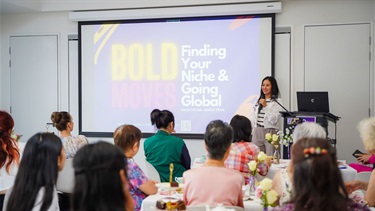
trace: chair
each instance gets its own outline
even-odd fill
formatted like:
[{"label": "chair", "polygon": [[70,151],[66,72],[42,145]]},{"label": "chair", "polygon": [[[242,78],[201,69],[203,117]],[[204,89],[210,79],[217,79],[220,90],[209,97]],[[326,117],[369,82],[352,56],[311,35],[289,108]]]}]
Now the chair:
[{"label": "chair", "polygon": [[[369,182],[371,174],[371,172],[360,172],[356,174],[355,180],[363,181],[365,182]],[[358,190],[361,191],[364,195],[366,192],[366,190]]]},{"label": "chair", "polygon": [[371,176],[371,172],[361,172],[357,173],[355,181],[356,180],[361,180],[359,181],[369,182],[370,176]]},{"label": "chair", "polygon": [[[210,206],[202,205],[199,205],[195,206],[187,206],[186,209],[187,207],[186,211],[206,211],[207,209],[208,206],[210,211],[211,210],[212,210],[217,207],[215,206],[210,205],[212,206]],[[245,211],[245,209],[241,207],[235,206],[221,206],[224,208],[228,210],[243,211]]]},{"label": "chair", "polygon": [[57,181],[56,185],[57,191],[60,191],[64,193],[71,193],[73,192],[74,182],[74,174],[73,163],[73,159],[66,159],[65,162],[64,168],[59,172]]},{"label": "chair", "polygon": [[146,157],[145,160],[144,159],[146,165],[147,175],[149,179],[154,180],[155,180],[155,181],[160,183],[161,181],[160,176],[158,172],[153,165],[146,160]]},{"label": "chair", "polygon": [[74,185],[74,174],[73,163],[73,159],[66,159],[65,162],[64,168],[59,172],[56,184],[56,188],[58,192],[59,202],[58,200],[59,204],[60,211],[69,211],[70,209],[70,197],[73,191]]}]

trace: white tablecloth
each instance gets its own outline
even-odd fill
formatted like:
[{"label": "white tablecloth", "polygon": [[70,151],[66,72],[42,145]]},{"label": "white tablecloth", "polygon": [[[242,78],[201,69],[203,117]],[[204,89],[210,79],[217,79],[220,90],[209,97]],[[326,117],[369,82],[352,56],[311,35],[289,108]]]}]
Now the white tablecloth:
[{"label": "white tablecloth", "polygon": [[[144,199],[142,204],[141,211],[154,211],[159,209],[156,209],[156,201],[162,198],[167,196],[164,195],[156,194],[155,195],[151,195],[147,197]],[[253,199],[249,200],[245,200],[244,202],[244,206],[246,211],[261,211],[262,209],[261,203],[260,199],[254,196],[250,197]],[[171,195],[176,198],[182,197],[180,194],[176,195]],[[269,211],[273,209],[269,207]]]},{"label": "white tablecloth", "polygon": [[[279,164],[277,164],[273,163],[270,168],[266,176],[265,177],[272,179],[279,170],[284,169],[285,169],[290,161],[289,159],[281,159]],[[353,180],[356,178],[356,174],[357,174],[356,170],[351,167],[347,165],[340,165],[340,168],[342,175],[344,181],[348,181]],[[201,162],[201,158],[195,158],[194,161],[192,168],[197,168],[204,164]],[[257,175],[257,177],[258,181],[262,180],[264,177]]]},{"label": "white tablecloth", "polygon": [[[141,210],[144,211],[152,211],[157,210],[156,207],[156,201],[167,196],[163,195],[157,194],[155,195],[151,195],[144,199],[143,201]],[[268,178],[273,179],[278,170],[285,169],[290,161],[291,160],[281,159],[279,164],[272,164],[266,176]],[[251,200],[245,200],[244,202],[245,210],[252,211],[262,210],[262,208],[260,199],[254,196],[251,196]],[[356,176],[357,172],[352,168],[350,166],[344,165],[340,165],[340,168],[343,178],[344,181],[354,180]],[[201,158],[196,158],[192,167],[192,168],[196,168],[202,166],[203,164]],[[182,198],[182,194],[174,194],[173,197],[178,198]],[[259,181],[261,181],[264,177],[257,175],[258,182]],[[271,206],[268,210],[272,210]]]},{"label": "white tablecloth", "polygon": [[[353,180],[356,178],[357,172],[356,170],[349,166],[345,164],[346,165],[339,165],[344,182],[347,181]],[[266,176],[265,177],[272,179],[279,170],[284,169],[285,169],[290,161],[291,160],[285,159],[281,159],[279,164],[272,164]],[[262,180],[264,177],[257,175],[257,177],[258,181]]]}]

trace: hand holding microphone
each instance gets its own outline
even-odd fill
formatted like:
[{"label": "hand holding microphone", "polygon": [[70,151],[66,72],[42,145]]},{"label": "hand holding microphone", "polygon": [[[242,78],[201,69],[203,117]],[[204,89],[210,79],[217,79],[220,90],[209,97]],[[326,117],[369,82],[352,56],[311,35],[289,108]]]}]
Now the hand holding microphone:
[{"label": "hand holding microphone", "polygon": [[261,98],[258,103],[262,105],[264,107],[268,106],[267,105],[267,103],[265,99],[263,98]]}]

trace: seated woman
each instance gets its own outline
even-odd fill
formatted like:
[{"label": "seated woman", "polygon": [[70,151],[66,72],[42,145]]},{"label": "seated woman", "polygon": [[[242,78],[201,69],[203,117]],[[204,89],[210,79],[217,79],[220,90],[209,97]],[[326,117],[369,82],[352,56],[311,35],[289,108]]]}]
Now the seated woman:
[{"label": "seated woman", "polygon": [[56,189],[56,183],[58,175],[58,171],[61,171],[64,166],[65,158],[65,153],[60,138],[53,134],[43,133],[38,133],[30,138],[27,142],[25,147],[19,168],[14,185],[6,194],[4,202],[4,207],[6,211],[23,210],[45,210],[52,211],[59,210],[58,197]]},{"label": "seated woman", "polygon": [[152,125],[155,125],[158,130],[154,135],[146,139],[144,143],[144,149],[146,160],[154,166],[158,172],[160,176],[161,182],[170,182],[169,179],[170,170],[169,169],[170,163],[174,164],[173,176],[177,177],[181,177],[183,173],[190,168],[191,163],[191,159],[187,148],[183,139],[170,135],[175,131],[174,128],[175,120],[173,115],[169,110],[164,110],[154,109],[151,113],[151,121]]},{"label": "seated woman", "polygon": [[355,154],[357,157],[358,155],[357,160],[360,163],[351,163],[348,165],[357,171],[357,173],[362,172],[371,172],[374,166],[375,160],[375,156],[371,154],[365,153],[362,154]]},{"label": "seated woman", "polygon": [[75,156],[73,161],[73,165],[75,176],[75,186],[72,198],[72,209],[76,211],[103,210],[130,211],[135,209],[132,198],[127,188],[126,163],[126,158],[119,148],[107,142],[99,141],[98,143],[86,145],[79,150]]},{"label": "seated woman", "polygon": [[122,125],[115,130],[114,135],[114,139],[115,145],[119,147],[123,152],[127,159],[127,165],[128,185],[129,191],[133,198],[135,206],[135,210],[140,210],[143,199],[149,195],[157,193],[158,189],[155,185],[156,181],[149,180],[134,160],[133,158],[137,153],[139,149],[140,141],[142,134],[140,130],[136,127],[132,125]]},{"label": "seated woman", "polygon": [[317,210],[338,211],[369,210],[368,208],[356,203],[350,199],[348,197],[336,158],[336,151],[332,146],[327,139],[313,138],[304,138],[293,144],[292,150],[293,180],[293,190],[291,199],[281,207],[274,208],[275,211],[296,210]]},{"label": "seated woman", "polygon": [[54,127],[56,127],[59,132],[59,136],[61,137],[66,154],[66,158],[68,159],[73,158],[76,153],[78,149],[87,144],[88,144],[88,142],[87,138],[83,135],[74,135],[74,136],[70,133],[73,131],[74,127],[73,117],[68,112],[64,111],[58,112],[56,111],[51,114],[51,120],[53,123]]},{"label": "seated woman", "polygon": [[227,124],[220,120],[216,120],[209,123],[204,136],[205,146],[207,153],[207,159],[201,167],[189,170],[183,174],[183,178],[185,186],[183,190],[183,194],[186,205],[215,205],[220,204],[244,207],[242,196],[242,188],[243,176],[237,171],[225,167],[224,163],[230,151],[230,147],[233,136],[232,128]]},{"label": "seated woman", "polygon": [[[252,129],[250,120],[246,116],[236,115],[231,119],[230,124],[233,130],[234,134],[233,142],[230,147],[230,151],[228,156],[225,162],[225,167],[236,170],[242,173],[245,180],[245,184],[248,184],[250,176],[250,170],[248,164],[251,160],[256,160],[259,153],[260,152],[259,147],[251,142],[251,133]],[[268,171],[268,165],[266,165],[265,168],[261,168],[259,172],[262,176],[266,175]]]},{"label": "seated woman", "polygon": [[8,112],[4,111],[0,111],[0,182],[0,210],[4,209],[3,208],[3,203],[5,194],[9,188],[13,186],[15,178],[17,173],[20,160],[20,156],[21,152],[17,141],[12,136],[12,131],[14,127],[14,121],[12,117]]},{"label": "seated woman", "polygon": [[[278,203],[281,205],[290,200],[293,187],[292,183],[293,163],[293,157],[291,154],[291,160],[288,165],[286,169],[283,169],[277,172],[273,179],[273,189],[277,192],[280,197]],[[293,139],[294,143],[293,146],[302,138],[321,138],[325,139],[327,135],[324,128],[318,124],[310,122],[305,122],[296,126],[293,133]]]},{"label": "seated woman", "polygon": [[[365,148],[370,154],[375,155],[375,119],[373,116],[372,118],[368,118],[361,121],[358,126],[358,130],[362,139]],[[346,185],[347,188],[350,193],[354,191],[359,189],[366,190],[365,197],[364,195],[364,199],[368,204],[368,206],[374,207],[375,205],[375,171],[373,170],[372,170],[369,182],[359,181],[356,180],[347,182]]]}]

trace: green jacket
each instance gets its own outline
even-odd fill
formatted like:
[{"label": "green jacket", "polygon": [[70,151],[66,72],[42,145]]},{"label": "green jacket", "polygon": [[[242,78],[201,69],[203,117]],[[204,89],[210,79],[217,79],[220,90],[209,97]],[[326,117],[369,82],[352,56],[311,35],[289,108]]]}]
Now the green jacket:
[{"label": "green jacket", "polygon": [[[172,177],[174,182],[174,177],[182,177],[183,172],[187,170],[186,166],[190,169],[190,157],[187,151],[187,154],[189,158],[184,160],[180,158],[182,158],[183,148],[187,149],[183,139],[171,135],[164,131],[158,130],[156,134],[146,139],[144,143],[144,148],[146,160],[154,166],[159,173],[162,182],[169,182],[169,178],[170,172],[169,167],[170,163],[174,163],[174,169]],[[188,165],[186,164],[188,161]]]}]

